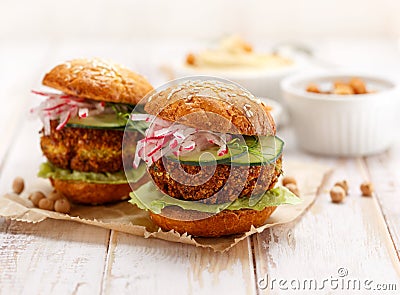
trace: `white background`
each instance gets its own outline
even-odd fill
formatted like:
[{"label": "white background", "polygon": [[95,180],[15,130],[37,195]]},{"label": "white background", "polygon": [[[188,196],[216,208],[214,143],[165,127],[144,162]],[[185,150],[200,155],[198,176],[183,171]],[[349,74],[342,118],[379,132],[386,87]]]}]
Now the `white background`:
[{"label": "white background", "polygon": [[141,0],[96,0],[72,0],[66,1],[44,0],[31,1],[11,0],[0,0],[0,41],[4,42],[20,39],[33,39],[37,40],[48,39],[57,40],[90,38],[117,39],[130,39],[134,38],[159,39],[171,38],[205,40],[218,38],[223,34],[235,32],[250,38],[279,40],[283,39],[320,38],[332,37],[339,38],[396,38],[400,36],[400,1],[396,0],[250,0],[197,0],[193,1],[183,0]]}]

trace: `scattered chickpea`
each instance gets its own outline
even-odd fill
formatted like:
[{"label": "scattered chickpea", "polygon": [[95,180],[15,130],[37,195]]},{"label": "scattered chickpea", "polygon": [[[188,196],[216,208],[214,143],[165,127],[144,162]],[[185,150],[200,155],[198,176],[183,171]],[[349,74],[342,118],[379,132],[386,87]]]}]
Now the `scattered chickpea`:
[{"label": "scattered chickpea", "polygon": [[60,199],[56,200],[54,205],[54,209],[56,212],[65,213],[69,213],[71,208],[69,201],[66,199]]},{"label": "scattered chickpea", "polygon": [[189,53],[186,57],[186,63],[190,65],[195,65],[195,63],[196,59],[194,54],[193,53]]},{"label": "scattered chickpea", "polygon": [[296,184],[292,183],[288,183],[285,187],[294,194],[299,197],[300,195],[299,189],[298,188]]},{"label": "scattered chickpea", "polygon": [[45,196],[42,192],[38,191],[31,193],[28,198],[30,199],[33,204],[33,205],[38,206],[40,200],[44,198],[45,198]]},{"label": "scattered chickpea", "polygon": [[309,83],[306,89],[307,92],[320,93],[322,92],[319,89],[318,85],[314,83],[310,83],[310,85]]},{"label": "scattered chickpea", "polygon": [[339,203],[343,202],[344,198],[345,198],[346,194],[345,190],[340,186],[335,185],[330,191],[330,196],[333,203]]},{"label": "scattered chickpea", "polygon": [[244,51],[249,52],[253,52],[253,48],[249,43],[243,42],[242,47]]},{"label": "scattered chickpea", "polygon": [[53,191],[49,194],[48,194],[47,198],[53,201],[55,201],[64,197],[62,194],[62,193],[59,192],[54,190],[55,191]]},{"label": "scattered chickpea", "polygon": [[54,210],[54,201],[47,198],[44,198],[39,201],[38,206],[40,209],[49,210]]},{"label": "scattered chickpea", "polygon": [[362,196],[366,196],[370,197],[374,191],[374,185],[370,182],[364,182],[360,185],[360,189],[362,193]]},{"label": "scattered chickpea", "polygon": [[348,184],[346,180],[341,180],[343,181],[336,182],[334,186],[339,186],[343,188],[347,196],[348,194],[349,188]]},{"label": "scattered chickpea", "polygon": [[283,178],[282,181],[282,185],[285,186],[286,186],[291,183],[297,185],[297,182],[295,178],[291,176],[287,176]]},{"label": "scattered chickpea", "polygon": [[13,181],[12,185],[12,189],[14,193],[19,194],[21,194],[24,189],[24,179],[20,177],[16,177]]},{"label": "scattered chickpea", "polygon": [[47,197],[41,192],[40,191],[36,191],[29,195],[29,198],[33,204],[37,207],[41,209],[59,212],[62,213],[69,213],[71,208],[70,202],[59,192],[55,191],[51,192]]}]

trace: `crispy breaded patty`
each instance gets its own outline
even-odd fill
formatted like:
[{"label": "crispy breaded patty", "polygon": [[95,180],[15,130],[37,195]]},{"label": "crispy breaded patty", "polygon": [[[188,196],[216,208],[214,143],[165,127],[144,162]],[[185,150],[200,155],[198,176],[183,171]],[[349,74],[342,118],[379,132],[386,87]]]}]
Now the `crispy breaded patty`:
[{"label": "crispy breaded patty", "polygon": [[[41,138],[41,149],[48,160],[55,165],[61,168],[87,172],[94,172],[98,173],[105,172],[115,172],[123,170],[122,153],[122,142],[125,131],[117,130],[81,128],[77,128],[65,127],[58,131],[55,128],[59,122],[51,121],[51,131],[50,135],[43,135]],[[138,134],[137,132],[129,132],[129,141],[132,141],[132,146],[135,146]]]},{"label": "crispy breaded patty", "polygon": [[195,166],[182,164],[169,160],[165,157],[160,159],[148,168],[148,170],[156,185],[166,194],[174,198],[185,200],[204,200],[205,203],[223,203],[232,201],[240,197],[248,197],[261,194],[275,185],[281,172],[281,157],[274,164],[246,167],[248,166],[235,166],[220,164],[213,166]]}]

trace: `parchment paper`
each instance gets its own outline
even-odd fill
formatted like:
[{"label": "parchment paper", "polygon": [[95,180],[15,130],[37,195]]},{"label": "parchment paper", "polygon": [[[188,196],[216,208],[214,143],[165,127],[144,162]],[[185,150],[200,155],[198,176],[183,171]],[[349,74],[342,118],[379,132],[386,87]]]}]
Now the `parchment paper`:
[{"label": "parchment paper", "polygon": [[40,222],[48,218],[74,221],[119,231],[148,238],[157,238],[169,241],[194,245],[200,247],[212,248],[215,251],[226,251],[245,238],[255,233],[259,233],[270,227],[275,225],[289,223],[300,217],[311,205],[314,201],[317,195],[318,189],[325,175],[329,172],[329,168],[315,163],[290,161],[284,163],[284,167],[285,175],[291,175],[296,177],[303,202],[298,205],[285,205],[279,206],[263,226],[257,228],[253,228],[245,234],[216,238],[204,238],[192,237],[185,234],[181,235],[173,231],[165,232],[158,228],[151,220],[147,212],[140,209],[126,201],[115,204],[103,206],[93,206],[73,205],[70,215],[35,208],[28,199],[29,193],[38,190],[49,193],[52,189],[48,181],[43,179],[39,179],[21,195],[7,194],[0,198],[0,216],[14,220],[32,223]]}]

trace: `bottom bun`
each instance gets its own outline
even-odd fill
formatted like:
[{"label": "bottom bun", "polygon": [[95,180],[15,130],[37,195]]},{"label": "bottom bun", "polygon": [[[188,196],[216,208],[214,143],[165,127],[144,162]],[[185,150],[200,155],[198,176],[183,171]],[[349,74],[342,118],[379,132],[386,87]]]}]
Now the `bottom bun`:
[{"label": "bottom bun", "polygon": [[150,212],[151,219],[162,229],[166,231],[173,230],[182,234],[186,233],[194,236],[205,237],[216,237],[247,232],[251,229],[251,226],[258,227],[264,225],[266,221],[277,207],[266,207],[264,210],[260,211],[248,209],[234,210],[224,210],[217,214],[213,215],[201,212],[189,210],[185,210],[175,206],[174,206],[164,208],[161,215]]},{"label": "bottom bun", "polygon": [[129,185],[129,183],[117,184],[92,183],[81,181],[77,181],[63,180],[50,178],[51,184],[55,189],[63,194],[66,198],[75,203],[95,205],[121,201],[129,198],[129,193],[138,188],[142,185],[150,180],[146,174],[137,182]]}]

